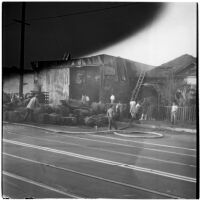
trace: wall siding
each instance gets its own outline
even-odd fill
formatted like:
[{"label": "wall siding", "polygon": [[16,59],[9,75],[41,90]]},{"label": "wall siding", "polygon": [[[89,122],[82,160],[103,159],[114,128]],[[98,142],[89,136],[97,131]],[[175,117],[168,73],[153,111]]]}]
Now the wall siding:
[{"label": "wall siding", "polygon": [[69,68],[62,68],[60,69],[50,69],[44,70],[39,73],[39,83],[43,92],[49,92],[49,103],[52,104],[56,105],[60,104],[60,100],[67,100],[69,97],[69,83],[70,75]]}]

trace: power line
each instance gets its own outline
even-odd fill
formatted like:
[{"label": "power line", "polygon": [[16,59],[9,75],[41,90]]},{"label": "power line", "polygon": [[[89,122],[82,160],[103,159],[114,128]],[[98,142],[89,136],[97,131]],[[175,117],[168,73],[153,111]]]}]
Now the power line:
[{"label": "power line", "polygon": [[[130,3],[127,3],[127,4],[118,5],[105,8],[98,9],[94,9],[90,10],[82,11],[73,12],[65,14],[54,16],[44,17],[34,18],[28,19],[25,21],[35,21],[46,20],[50,19],[61,18],[65,17],[78,15],[85,14],[100,12],[108,10],[117,8],[129,6],[134,4]],[[16,24],[17,23],[11,23],[9,24],[8,24],[2,27],[6,28]]]},{"label": "power line", "polygon": [[94,9],[85,11],[81,11],[73,12],[65,14],[54,16],[45,17],[35,18],[27,19],[27,21],[35,21],[44,20],[58,18],[66,17],[76,15],[86,14],[100,12],[107,10],[113,9],[121,7],[125,7],[128,6],[133,5],[132,3],[128,3],[128,4],[119,5],[105,8],[98,9]]}]

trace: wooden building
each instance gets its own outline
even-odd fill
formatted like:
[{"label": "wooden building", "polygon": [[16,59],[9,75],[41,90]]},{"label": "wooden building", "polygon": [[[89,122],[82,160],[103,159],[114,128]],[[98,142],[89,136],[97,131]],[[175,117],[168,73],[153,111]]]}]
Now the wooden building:
[{"label": "wooden building", "polygon": [[92,102],[109,102],[111,94],[115,94],[116,100],[125,103],[129,102],[132,90],[137,82],[139,76],[142,70],[146,71],[153,67],[151,66],[118,57],[107,55],[97,55],[97,56],[75,59],[68,60],[50,61],[40,61],[32,62],[32,66],[35,72],[34,82],[40,85],[42,92],[49,92],[49,102],[53,104],[60,104],[60,100],[77,99],[81,99],[82,95],[85,94],[89,96]]},{"label": "wooden building", "polygon": [[176,93],[181,90],[181,86],[186,85],[187,87],[196,88],[197,70],[196,58],[190,55],[186,54],[185,54],[173,60],[163,64],[150,70],[146,72],[146,75],[144,80],[143,87],[141,87],[140,95],[140,98],[144,98],[146,96],[150,96],[154,97],[155,100],[156,98],[157,103],[160,104],[162,100],[169,99],[163,104],[167,105],[171,105],[175,98]]}]

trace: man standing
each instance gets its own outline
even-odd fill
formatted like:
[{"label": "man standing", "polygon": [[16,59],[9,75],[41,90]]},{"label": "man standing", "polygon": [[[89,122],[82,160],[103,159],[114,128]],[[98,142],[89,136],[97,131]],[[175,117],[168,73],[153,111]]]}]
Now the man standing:
[{"label": "man standing", "polygon": [[174,101],[172,106],[171,113],[171,123],[174,125],[176,122],[176,114],[177,116],[178,107],[175,103]]},{"label": "man standing", "polygon": [[131,118],[129,123],[129,127],[132,123],[132,122],[138,118],[138,113],[141,106],[140,105],[138,101],[137,105],[135,101],[131,101],[133,102],[130,102],[130,110]]},{"label": "man standing", "polygon": [[90,99],[88,95],[87,94],[85,100],[86,98],[86,105],[89,106],[90,104]]},{"label": "man standing", "polygon": [[109,125],[108,129],[109,128],[110,131],[112,128],[113,125],[114,127],[117,131],[117,125],[114,118],[115,116],[114,117],[115,113],[114,114],[115,110],[114,112],[114,106],[109,106],[111,107],[107,110],[107,114]]},{"label": "man standing", "polygon": [[139,119],[140,110],[141,106],[139,101],[136,105],[135,114],[135,116],[136,120],[140,120]]},{"label": "man standing", "polygon": [[142,114],[140,120],[147,120],[147,115],[149,104],[149,102],[147,98],[144,98],[144,100],[141,106],[142,106]]},{"label": "man standing", "polygon": [[115,100],[115,96],[112,94],[110,98],[111,102],[111,104],[113,104]]},{"label": "man standing", "polygon": [[33,121],[33,113],[34,109],[40,105],[38,100],[38,96],[40,95],[35,95],[35,96],[31,98],[26,108],[27,108],[27,110],[26,114],[24,118],[24,120],[25,122],[30,115],[31,121]]},{"label": "man standing", "polygon": [[132,101],[134,100],[130,101],[130,109],[131,119],[131,123],[134,118],[135,120],[136,111],[135,113],[136,109],[136,101]]},{"label": "man standing", "polygon": [[121,120],[122,116],[123,106],[119,100],[119,103],[117,103],[116,108],[117,119],[120,120]]}]

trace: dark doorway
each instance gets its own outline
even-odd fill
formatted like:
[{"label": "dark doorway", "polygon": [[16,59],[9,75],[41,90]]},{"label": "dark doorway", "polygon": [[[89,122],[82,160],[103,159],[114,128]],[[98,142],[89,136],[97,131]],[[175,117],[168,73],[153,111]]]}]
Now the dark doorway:
[{"label": "dark doorway", "polygon": [[93,101],[97,102],[99,101],[100,85],[100,67],[90,66],[85,66],[87,67],[77,68],[71,68],[70,71],[70,98],[77,99],[81,99],[82,95],[85,94],[90,97],[90,101],[95,102]]}]

